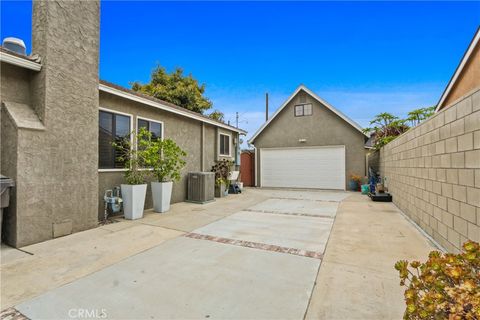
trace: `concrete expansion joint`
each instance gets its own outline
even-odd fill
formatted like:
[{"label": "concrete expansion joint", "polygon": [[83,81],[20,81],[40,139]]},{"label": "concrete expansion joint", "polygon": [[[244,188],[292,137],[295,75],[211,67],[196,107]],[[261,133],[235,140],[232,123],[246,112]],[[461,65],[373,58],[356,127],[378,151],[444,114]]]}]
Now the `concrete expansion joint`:
[{"label": "concrete expansion joint", "polygon": [[339,203],[342,201],[330,200],[322,200],[312,199],[300,198],[282,197],[272,197],[269,199],[286,200],[294,200],[303,201],[320,202],[338,203]]},{"label": "concrete expansion joint", "polygon": [[300,256],[322,260],[323,256],[323,252],[312,251],[293,248],[285,247],[274,245],[249,241],[232,239],[202,234],[192,232],[184,235],[184,237],[195,239],[212,241],[220,243],[262,250],[290,254]]},{"label": "concrete expansion joint", "polygon": [[158,228],[166,229],[179,232],[185,233],[187,231],[183,230],[177,229],[161,225],[159,225],[154,223],[144,222],[138,222],[138,224],[143,225],[145,225]]},{"label": "concrete expansion joint", "polygon": [[335,219],[331,216],[327,215],[319,215],[303,213],[287,212],[282,212],[270,210],[262,210],[248,209],[244,209],[243,211],[260,213],[264,213],[277,214],[295,216],[302,216],[320,218],[324,218]]}]

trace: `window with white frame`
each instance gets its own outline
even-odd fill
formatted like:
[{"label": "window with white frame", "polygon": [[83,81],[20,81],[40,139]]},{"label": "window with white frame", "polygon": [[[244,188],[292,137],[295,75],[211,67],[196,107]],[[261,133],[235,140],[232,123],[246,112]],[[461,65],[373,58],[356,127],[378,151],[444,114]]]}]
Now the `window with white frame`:
[{"label": "window with white frame", "polygon": [[99,169],[113,169],[124,168],[124,162],[119,160],[116,148],[111,143],[121,143],[130,137],[131,125],[131,116],[103,110],[99,110]]},{"label": "window with white frame", "polygon": [[313,111],[313,109],[312,104],[301,104],[299,105],[295,105],[294,109],[294,113],[295,117],[306,116],[308,116],[312,115]]},{"label": "window with white frame", "polygon": [[231,135],[219,133],[219,155],[222,156],[231,156]]},{"label": "window with white frame", "polygon": [[163,139],[163,123],[158,121],[137,117],[137,132],[142,128],[144,128],[152,134],[152,140]]}]

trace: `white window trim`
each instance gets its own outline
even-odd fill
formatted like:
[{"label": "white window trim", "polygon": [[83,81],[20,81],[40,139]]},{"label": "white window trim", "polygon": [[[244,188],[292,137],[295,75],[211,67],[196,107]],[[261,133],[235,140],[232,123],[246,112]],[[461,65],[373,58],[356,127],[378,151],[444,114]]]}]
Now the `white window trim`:
[{"label": "white window trim", "polygon": [[143,120],[151,122],[155,122],[156,123],[161,124],[161,140],[164,140],[164,122],[159,120],[156,120],[139,116],[137,116],[136,119],[136,131],[138,134],[138,120]]},{"label": "white window trim", "polygon": [[[218,155],[221,157],[232,157],[232,135],[227,133],[219,132],[218,137]],[[220,151],[220,137],[221,135],[228,136],[229,138],[229,154],[222,154]]]},{"label": "white window trim", "polygon": [[[295,117],[299,117],[312,116],[313,114],[313,104],[311,103],[302,103],[294,105],[294,115]],[[305,111],[305,106],[310,106],[310,110],[311,112],[310,114],[306,114]],[[301,107],[302,112],[301,115],[297,115],[296,112],[297,107]]]},{"label": "white window trim", "polygon": [[[102,107],[99,107],[99,111],[104,111],[125,116],[128,116],[130,119],[130,132],[134,131],[133,124],[133,120],[134,118],[132,114],[130,114]],[[125,168],[110,168],[108,169],[104,168],[102,169],[98,168],[98,172],[124,172],[128,170]],[[133,137],[131,134],[130,139],[132,145],[133,143]]]}]

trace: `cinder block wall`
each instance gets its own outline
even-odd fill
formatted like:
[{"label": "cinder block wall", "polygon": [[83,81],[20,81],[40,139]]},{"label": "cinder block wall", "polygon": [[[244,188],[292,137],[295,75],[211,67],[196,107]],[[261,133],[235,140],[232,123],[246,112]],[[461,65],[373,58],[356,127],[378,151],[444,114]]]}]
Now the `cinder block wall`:
[{"label": "cinder block wall", "polygon": [[449,251],[458,252],[462,243],[469,239],[480,242],[480,90],[459,100],[452,105],[388,144],[380,150],[380,167],[381,175],[386,178],[386,184],[393,197],[394,203],[424,230]]}]

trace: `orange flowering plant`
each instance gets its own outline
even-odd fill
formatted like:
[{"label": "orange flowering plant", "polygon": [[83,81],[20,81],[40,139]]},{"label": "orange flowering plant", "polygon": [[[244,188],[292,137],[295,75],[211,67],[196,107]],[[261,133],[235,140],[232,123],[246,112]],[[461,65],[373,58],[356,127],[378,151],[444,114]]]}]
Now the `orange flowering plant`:
[{"label": "orange flowering plant", "polygon": [[395,269],[399,271],[401,281],[399,285],[407,287],[404,294],[406,305],[404,319],[432,319],[467,320],[480,319],[480,247],[478,243],[472,241],[468,241],[463,244],[463,251],[458,254],[447,253],[443,254],[437,251],[430,252],[428,260],[424,263],[417,261],[408,262],[404,260],[398,261],[395,265]]}]

